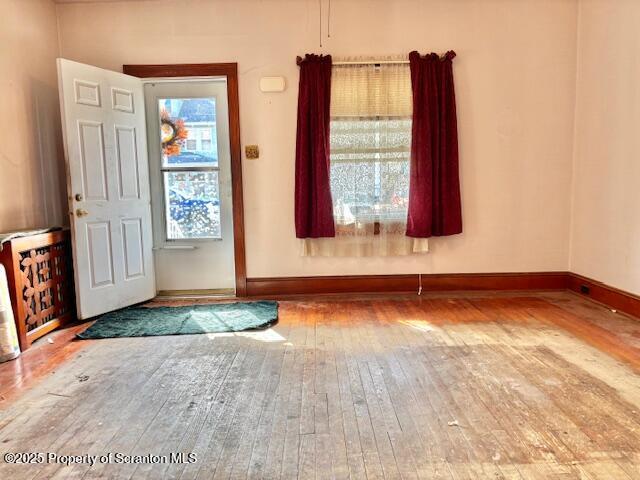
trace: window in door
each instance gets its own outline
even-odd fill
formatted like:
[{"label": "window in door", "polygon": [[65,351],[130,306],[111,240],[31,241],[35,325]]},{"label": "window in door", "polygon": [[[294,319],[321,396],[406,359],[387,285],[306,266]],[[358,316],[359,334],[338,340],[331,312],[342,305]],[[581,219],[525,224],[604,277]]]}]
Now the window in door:
[{"label": "window in door", "polygon": [[215,98],[162,98],[158,100],[160,137],[162,157],[161,172],[163,176],[165,232],[167,240],[204,239],[220,239],[222,234],[220,215],[219,172],[217,145],[211,140],[216,138],[216,109]]}]

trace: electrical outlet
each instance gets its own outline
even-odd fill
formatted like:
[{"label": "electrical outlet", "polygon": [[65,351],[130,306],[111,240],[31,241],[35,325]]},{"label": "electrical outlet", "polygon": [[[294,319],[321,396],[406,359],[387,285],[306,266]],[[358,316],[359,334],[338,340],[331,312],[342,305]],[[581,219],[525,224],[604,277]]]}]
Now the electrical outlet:
[{"label": "electrical outlet", "polygon": [[258,159],[259,157],[259,149],[258,145],[246,145],[245,148],[245,155],[247,159]]}]

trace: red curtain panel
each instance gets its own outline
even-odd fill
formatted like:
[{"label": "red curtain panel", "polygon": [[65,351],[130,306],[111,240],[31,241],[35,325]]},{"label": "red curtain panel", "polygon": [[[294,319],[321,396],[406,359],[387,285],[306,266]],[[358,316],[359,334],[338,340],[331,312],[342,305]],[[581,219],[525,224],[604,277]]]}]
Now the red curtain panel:
[{"label": "red curtain panel", "polygon": [[335,237],[335,232],[330,184],[330,170],[329,145],[331,74],[332,61],[331,56],[307,54],[304,59],[298,57],[300,72],[298,103],[295,185],[295,217],[296,237],[303,238]]},{"label": "red curtain panel", "polygon": [[462,232],[461,204],[459,180],[458,149],[456,108],[452,64],[456,52],[450,51],[442,58],[434,52],[423,57],[416,51],[409,53],[413,99],[413,113],[410,180],[407,231],[407,236],[424,238],[424,237],[452,235]]}]

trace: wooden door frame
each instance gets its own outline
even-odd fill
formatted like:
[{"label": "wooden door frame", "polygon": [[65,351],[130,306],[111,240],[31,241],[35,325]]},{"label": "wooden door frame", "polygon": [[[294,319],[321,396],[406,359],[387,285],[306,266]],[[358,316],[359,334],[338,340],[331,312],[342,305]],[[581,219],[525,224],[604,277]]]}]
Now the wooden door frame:
[{"label": "wooden door frame", "polygon": [[241,142],[240,137],[239,108],[238,83],[237,63],[207,63],[205,64],[166,64],[144,65],[123,65],[123,73],[140,78],[187,77],[216,77],[225,76],[227,80],[227,88],[229,119],[229,134],[231,158],[232,197],[233,206],[234,244],[236,296],[243,297],[247,295],[243,199],[242,180]]}]

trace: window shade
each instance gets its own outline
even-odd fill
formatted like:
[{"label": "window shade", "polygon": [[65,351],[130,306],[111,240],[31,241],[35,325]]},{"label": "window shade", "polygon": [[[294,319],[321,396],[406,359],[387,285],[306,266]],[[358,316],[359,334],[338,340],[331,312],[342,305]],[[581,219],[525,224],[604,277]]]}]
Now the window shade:
[{"label": "window shade", "polygon": [[349,117],[412,117],[412,98],[410,70],[408,64],[382,64],[378,66],[371,64],[365,64],[351,65],[335,65],[332,71],[331,118]]}]

